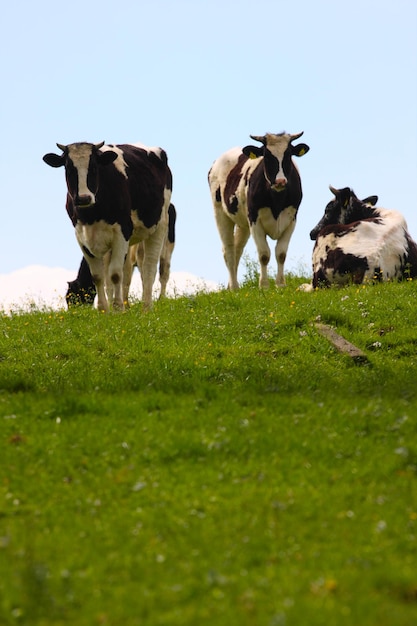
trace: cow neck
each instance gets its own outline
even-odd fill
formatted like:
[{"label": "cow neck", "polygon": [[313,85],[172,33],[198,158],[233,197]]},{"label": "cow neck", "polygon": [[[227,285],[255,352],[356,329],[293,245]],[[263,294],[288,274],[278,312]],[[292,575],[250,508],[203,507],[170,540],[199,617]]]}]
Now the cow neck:
[{"label": "cow neck", "polygon": [[379,213],[375,208],[363,203],[356,198],[352,198],[350,204],[350,209],[347,214],[345,223],[349,223],[362,220],[371,218],[378,217]]},{"label": "cow neck", "polygon": [[83,223],[87,224],[91,224],[98,221],[103,218],[100,212],[97,208],[97,203],[92,206],[84,208],[74,205],[74,214],[77,220]]}]

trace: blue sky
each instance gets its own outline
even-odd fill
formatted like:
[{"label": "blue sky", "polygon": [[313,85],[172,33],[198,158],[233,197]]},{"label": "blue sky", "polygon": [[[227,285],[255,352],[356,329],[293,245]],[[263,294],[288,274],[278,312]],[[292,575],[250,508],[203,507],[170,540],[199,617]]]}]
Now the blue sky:
[{"label": "blue sky", "polygon": [[[225,284],[227,279],[207,183],[207,173],[214,159],[232,146],[250,144],[249,134],[304,131],[303,141],[310,145],[310,152],[297,161],[302,180],[304,195],[295,232],[289,246],[287,269],[295,271],[302,265],[310,267],[312,244],[308,236],[331,196],[327,186],[352,186],[360,197],[378,193],[380,206],[397,209],[405,215],[412,236],[417,240],[417,207],[414,194],[417,170],[417,3],[413,0],[353,0],[349,2],[299,0],[295,2],[276,0],[151,0],[73,0],[69,3],[19,0],[2,8],[0,55],[2,149],[0,153],[0,189],[2,224],[0,235],[0,275],[34,264],[77,270],[81,257],[72,226],[66,214],[64,171],[48,168],[41,159],[44,153],[57,150],[55,144],[82,141],[118,143],[138,142],[166,149],[174,178],[173,200],[178,210],[177,243],[172,262],[173,271],[184,271]],[[252,242],[246,249],[251,258],[257,257]]]}]

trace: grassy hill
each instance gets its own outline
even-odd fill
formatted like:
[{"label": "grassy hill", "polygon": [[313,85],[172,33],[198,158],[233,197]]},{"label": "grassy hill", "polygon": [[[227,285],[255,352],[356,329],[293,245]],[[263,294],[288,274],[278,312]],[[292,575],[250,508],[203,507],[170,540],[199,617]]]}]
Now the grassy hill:
[{"label": "grassy hill", "polygon": [[[330,289],[309,294],[296,290],[302,279],[291,276],[286,289],[261,292],[249,280],[237,294],[224,291],[157,302],[150,313],[143,315],[139,303],[123,314],[103,315],[94,310],[48,311],[0,317],[0,623],[48,625],[251,626],[309,625],[411,626],[417,622],[417,291],[415,282]],[[337,351],[314,325],[321,320],[365,352],[368,360],[358,363]]]}]

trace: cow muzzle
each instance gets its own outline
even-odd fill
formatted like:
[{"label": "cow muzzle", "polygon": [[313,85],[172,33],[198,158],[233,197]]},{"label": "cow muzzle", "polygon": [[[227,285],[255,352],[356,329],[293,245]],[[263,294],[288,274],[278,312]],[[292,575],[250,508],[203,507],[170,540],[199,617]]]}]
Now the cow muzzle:
[{"label": "cow muzzle", "polygon": [[85,195],[77,195],[75,199],[75,205],[78,207],[84,208],[89,207],[95,204],[95,200],[94,196],[87,194],[83,194]]},{"label": "cow muzzle", "polygon": [[284,190],[287,184],[287,179],[282,177],[278,178],[275,181],[271,186],[274,191],[279,191],[277,192]]}]

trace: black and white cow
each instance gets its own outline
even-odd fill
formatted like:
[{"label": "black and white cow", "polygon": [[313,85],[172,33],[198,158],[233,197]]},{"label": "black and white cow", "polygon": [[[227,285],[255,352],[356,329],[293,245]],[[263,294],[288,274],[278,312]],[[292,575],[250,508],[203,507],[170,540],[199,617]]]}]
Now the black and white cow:
[{"label": "black and white cow", "polygon": [[293,135],[285,133],[260,136],[250,135],[253,140],[261,142],[262,146],[249,146],[231,149],[216,160],[209,172],[209,183],[217,226],[222,241],[224,258],[229,274],[228,286],[231,290],[239,287],[237,277],[239,261],[251,233],[256,245],[260,266],[259,286],[266,289],[269,285],[267,267],[270,260],[270,250],[266,237],[277,240],[275,251],[277,266],[276,286],[285,286],[284,268],[289,242],[296,224],[297,212],[302,199],[301,181],[298,170],[292,159],[293,156],[302,156],[310,149],[304,142],[294,146],[292,142],[299,138],[303,133]]},{"label": "black and white cow", "polygon": [[124,309],[123,288],[123,269],[130,245],[142,242],[144,251],[141,276],[143,287],[143,308],[150,308],[152,303],[152,289],[168,226],[168,211],[172,189],[172,175],[168,166],[166,152],[160,148],[151,148],[138,144],[107,145],[82,142],[65,145],[57,144],[62,151],[61,155],[49,153],[42,158],[51,167],[65,167],[67,187],[67,212],[75,228],[76,237],[88,264],[97,290],[98,308],[104,311],[109,309],[105,288],[106,270],[104,260],[109,253],[108,270],[113,292],[112,301],[114,309]]},{"label": "black and white cow", "polygon": [[406,222],[402,214],[396,211],[375,207],[378,197],[372,196],[361,201],[350,188],[337,189],[329,187],[335,197],[326,207],[324,216],[310,234],[311,238],[316,241],[313,251],[313,277],[310,289],[303,285],[304,291],[322,286],[341,285],[351,282],[357,284],[367,281],[401,279],[405,277],[413,278],[417,276],[417,246],[409,234]]},{"label": "black and white cow", "polygon": [[87,305],[93,305],[96,294],[96,288],[87,262],[83,256],[82,258],[77,276],[75,280],[68,282],[68,287],[66,295],[66,301],[69,309],[74,306],[86,304]]},{"label": "black and white cow", "polygon": [[[68,308],[77,305],[84,304],[93,305],[96,294],[96,289],[87,263],[83,256],[80,266],[77,277],[74,281],[68,282],[68,287],[66,297]],[[166,288],[170,274],[171,259],[175,245],[176,208],[171,203],[168,210],[168,226],[167,235],[161,253],[159,264],[160,298],[166,297]],[[142,241],[140,243],[130,246],[128,255],[125,262],[123,277],[123,298],[126,307],[129,303],[128,298],[131,280],[134,268],[136,265],[141,273],[144,254],[144,246]],[[108,252],[104,260],[105,266],[108,266],[110,254]],[[106,276],[106,286],[109,281],[108,276]]]}]

